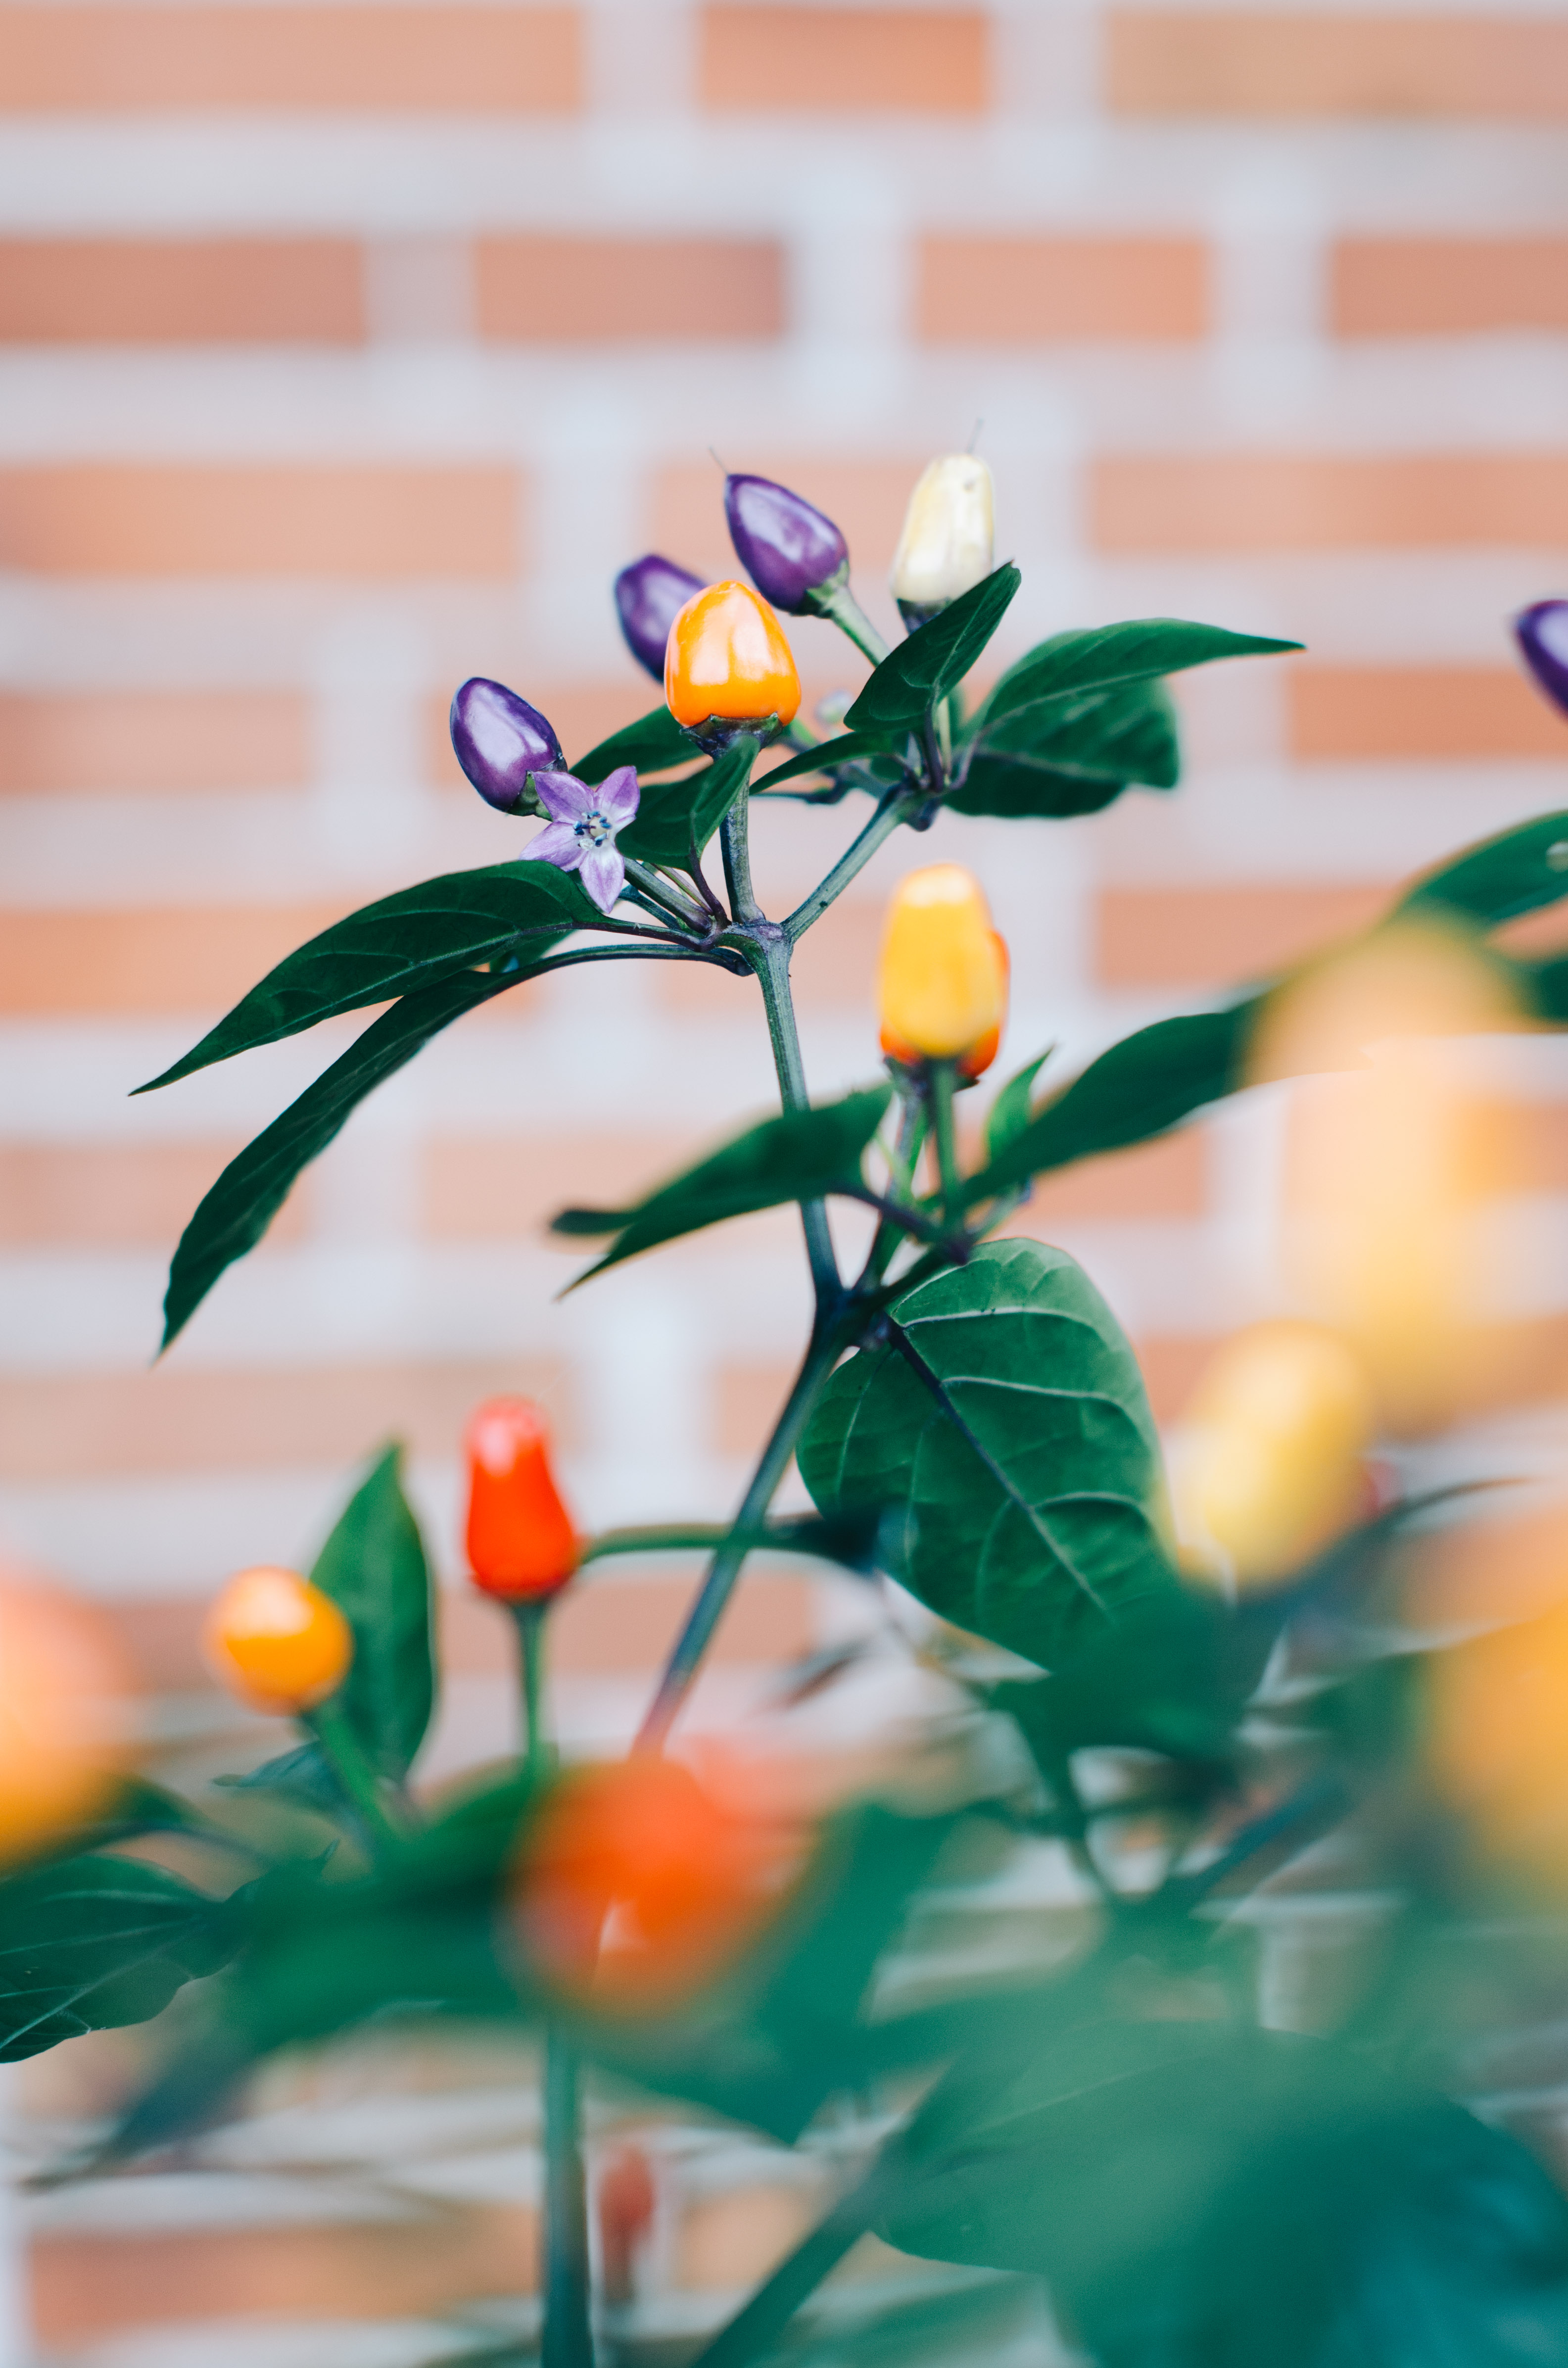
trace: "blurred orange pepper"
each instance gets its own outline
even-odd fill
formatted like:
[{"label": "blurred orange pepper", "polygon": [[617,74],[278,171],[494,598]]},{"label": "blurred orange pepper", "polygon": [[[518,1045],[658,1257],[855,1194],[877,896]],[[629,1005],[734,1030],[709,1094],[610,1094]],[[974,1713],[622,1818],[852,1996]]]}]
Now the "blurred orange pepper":
[{"label": "blurred orange pepper", "polygon": [[1560,1898],[1568,1897],[1568,1602],[1562,1602],[1542,1617],[1482,1634],[1433,1656],[1428,1665],[1427,1761],[1439,1796],[1463,1817],[1484,1851]]},{"label": "blurred orange pepper", "polygon": [[550,1596],[566,1584],[577,1567],[581,1551],[574,1526],[560,1496],[551,1469],[549,1429],[540,1409],[528,1400],[502,1397],[485,1402],[471,1418],[466,1436],[469,1489],[466,1547],[473,1583],[485,1592],[511,1600],[529,1600]]},{"label": "blurred orange pepper", "polygon": [[93,1612],[53,1589],[6,1575],[0,1578],[0,1864],[23,1861],[108,1808],[119,1774],[114,1726],[131,1692],[129,1681],[112,1638]]},{"label": "blurred orange pepper", "polygon": [[994,1058],[1005,1017],[1010,964],[1006,942],[992,927],[984,894],[973,874],[955,864],[926,867],[904,878],[890,902],[881,947],[879,985],[881,1049],[889,1057],[911,1066],[930,1058],[956,1058],[960,1074],[972,1078],[982,1075]]},{"label": "blurred orange pepper", "polygon": [[353,1661],[353,1633],[338,1604],[298,1573],[279,1566],[256,1566],[231,1577],[210,1609],[202,1635],[209,1665],[226,1686],[253,1707],[269,1713],[295,1715],[325,1701],[339,1689]]},{"label": "blurred orange pepper", "polygon": [[736,579],[709,586],[687,600],[675,616],[666,645],[665,678],[667,705],[678,723],[693,731],[711,722],[757,725],[775,720],[781,728],[793,719],[801,703],[801,686],[791,650],[773,610],[755,591]]}]

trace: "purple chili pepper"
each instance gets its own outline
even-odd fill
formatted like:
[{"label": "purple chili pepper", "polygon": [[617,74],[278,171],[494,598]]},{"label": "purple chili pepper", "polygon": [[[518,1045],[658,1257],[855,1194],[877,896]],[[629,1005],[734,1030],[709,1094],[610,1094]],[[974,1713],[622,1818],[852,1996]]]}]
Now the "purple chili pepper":
[{"label": "purple chili pepper", "polygon": [[1514,631],[1527,666],[1540,686],[1557,707],[1568,713],[1568,600],[1555,599],[1538,602],[1525,609],[1513,620]]},{"label": "purple chili pepper", "polygon": [[449,720],[450,738],[460,767],[480,795],[494,807],[507,814],[535,807],[528,777],[538,769],[558,769],[564,764],[560,744],[545,716],[501,683],[475,677],[461,685],[452,700]]},{"label": "purple chili pepper", "polygon": [[670,627],[680,608],[697,592],[704,588],[705,579],[653,552],[624,568],[615,580],[614,596],[623,635],[634,657],[662,686],[664,678],[665,650]]},{"label": "purple chili pepper", "polygon": [[817,596],[844,580],[848,567],[847,544],[838,526],[802,498],[783,486],[759,476],[729,474],[725,485],[725,507],[733,547],[761,593],[774,607],[792,614],[812,613],[819,605]]}]

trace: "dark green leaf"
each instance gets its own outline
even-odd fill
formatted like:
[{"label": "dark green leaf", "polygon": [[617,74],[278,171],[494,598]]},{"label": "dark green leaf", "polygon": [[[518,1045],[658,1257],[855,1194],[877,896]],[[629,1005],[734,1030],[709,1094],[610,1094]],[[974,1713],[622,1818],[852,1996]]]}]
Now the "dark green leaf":
[{"label": "dark green leaf", "polygon": [[450,1022],[531,973],[497,974],[464,971],[399,1002],[359,1037],[352,1047],[223,1170],[186,1228],[173,1259],[165,1303],[163,1348],[166,1349],[223,1271],[259,1241],[301,1171],[329,1145],[359,1102]]},{"label": "dark green leaf", "polygon": [[155,1866],[114,1857],[92,1855],[60,1861],[0,1883],[0,2062],[25,2058],[84,2032],[146,2021],[160,2013],[186,1981],[214,1972],[232,1954],[241,1932],[230,1907]]},{"label": "dark green leaf", "polygon": [[574,1238],[616,1235],[612,1248],[578,1282],[642,1251],[718,1223],[796,1200],[814,1200],[858,1184],[859,1158],[886,1110],[892,1087],[883,1086],[853,1094],[837,1102],[774,1118],[752,1128],[628,1210],[565,1210],[553,1221],[553,1231]]},{"label": "dark green leaf", "polygon": [[1556,903],[1568,894],[1568,814],[1561,811],[1540,816],[1476,845],[1424,875],[1400,901],[1394,911],[1404,914],[1437,905],[1462,913],[1485,927]]},{"label": "dark green leaf", "polygon": [[1002,675],[981,711],[975,728],[983,736],[1007,717],[1038,702],[1157,678],[1220,659],[1255,655],[1281,655],[1301,649],[1300,643],[1232,632],[1221,628],[1171,619],[1148,619],[1057,634],[1038,645]]},{"label": "dark green leaf", "polygon": [[598,783],[618,768],[630,764],[641,773],[663,771],[693,760],[700,752],[697,745],[676,722],[667,706],[661,705],[604,740],[569,768],[574,776],[588,783]]},{"label": "dark green leaf", "polygon": [[1022,581],[1017,567],[1005,564],[897,645],[876,668],[845,715],[849,731],[875,734],[916,728],[937,701],[956,689],[982,655]]},{"label": "dark green leaf", "polygon": [[986,1158],[994,1162],[1023,1131],[1029,1120],[1030,1096],[1035,1078],[1056,1048],[1053,1044],[1012,1076],[1001,1087],[992,1105],[985,1130]]},{"label": "dark green leaf", "polygon": [[1131,782],[1168,790],[1179,780],[1180,763],[1175,711],[1158,683],[1136,683],[1076,697],[1047,701],[1008,713],[981,731],[960,784],[946,801],[957,812],[1017,817],[1068,815],[1099,811]]},{"label": "dark green leaf", "polygon": [[885,733],[844,732],[792,757],[789,762],[759,778],[758,788],[770,790],[797,778],[819,772],[830,772],[837,767],[887,754],[892,735]]},{"label": "dark green leaf", "polygon": [[383,1451],[341,1515],[310,1573],[312,1582],[341,1606],[355,1634],[355,1658],[338,1700],[370,1764],[393,1782],[404,1777],[426,1732],[435,1700],[432,1579],[419,1528],[401,1486],[402,1448],[395,1441]]},{"label": "dark green leaf", "polygon": [[1284,1614],[1271,1620],[1244,1616],[1217,1595],[1184,1588],[1136,1604],[1118,1625],[1091,1641],[1067,1669],[1040,1679],[1007,1683],[993,1690],[992,1700],[1017,1720],[1040,1764],[1050,1775],[1079,1749],[1121,1747],[1154,1752],[1178,1761],[1221,1771],[1235,1757],[1237,1726],[1259,1679]]},{"label": "dark green leaf", "polygon": [[1176,1018],[1153,1024],[1113,1046],[1057,1093],[968,1184],[965,1196],[972,1202],[1022,1187],[1033,1175],[1157,1135],[1203,1106],[1236,1090],[1241,1084],[1248,1035],[1259,1006],[1256,997],[1221,1011]]},{"label": "dark green leaf", "polygon": [[333,926],[287,957],[181,1060],[137,1091],[151,1091],[242,1052],[296,1034],[331,1017],[419,991],[458,972],[517,956],[535,962],[554,941],[600,918],[575,879],[546,864],[519,861],[443,876],[381,900]]},{"label": "dark green leaf", "polygon": [[682,869],[689,868],[693,838],[699,856],[746,780],[756,754],[756,741],[744,736],[710,765],[679,780],[643,785],[639,811],[633,822],[619,834],[618,844],[625,854]]},{"label": "dark green leaf", "polygon": [[969,1264],[915,1286],[888,1311],[886,1341],[860,1349],[832,1375],[800,1445],[799,1470],[818,1508],[830,1519],[855,1506],[881,1506],[903,1517],[891,1572],[942,1617],[1049,1667],[1080,1649],[1141,1599],[1175,1586],[1154,1521],[1163,1482],[1156,1433],[1138,1365],[1114,1318],[1080,1268],[1063,1252],[1024,1239],[983,1244]]},{"label": "dark green leaf", "polygon": [[343,1786],[318,1744],[312,1741],[276,1757],[242,1774],[220,1774],[212,1780],[217,1786],[228,1791],[277,1793],[319,1812],[336,1816],[347,1805]]}]

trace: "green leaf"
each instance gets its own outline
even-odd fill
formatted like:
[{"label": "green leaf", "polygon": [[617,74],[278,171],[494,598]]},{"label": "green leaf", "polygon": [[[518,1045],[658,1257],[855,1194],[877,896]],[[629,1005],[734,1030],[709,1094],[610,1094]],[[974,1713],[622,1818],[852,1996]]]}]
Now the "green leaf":
[{"label": "green leaf", "polygon": [[699,856],[744,784],[756,756],[756,743],[749,737],[742,737],[711,764],[688,776],[672,781],[644,785],[637,817],[619,834],[618,844],[625,854],[682,869],[689,869],[693,839]]},{"label": "green leaf", "polygon": [[1127,620],[1099,628],[1062,632],[1039,644],[1002,675],[979,713],[975,728],[983,736],[1004,719],[1040,702],[1160,677],[1221,659],[1255,655],[1281,655],[1301,649],[1300,643],[1232,632],[1217,627],[1168,619]]},{"label": "green leaf", "polygon": [[726,1220],[791,1201],[813,1200],[857,1188],[859,1159],[887,1108],[892,1087],[884,1086],[851,1094],[837,1102],[770,1119],[748,1130],[628,1210],[570,1209],[556,1216],[551,1230],[571,1238],[616,1235],[612,1247],[576,1283],[642,1251]]},{"label": "green leaf", "polygon": [[886,1339],[859,1350],[834,1372],[810,1421],[797,1457],[802,1479],[820,1510],[830,1520],[857,1506],[883,1506],[903,1516],[891,1573],[942,1617],[1048,1667],[1080,1650],[1142,1598],[1175,1585],[1154,1523],[1163,1484],[1155,1429],[1137,1363],[1109,1309],[1067,1254],[1025,1239],[983,1244],[969,1264],[915,1286],[888,1310]]},{"label": "green leaf", "polygon": [[211,1897],[156,1866],[110,1856],[91,1855],[59,1861],[0,1883],[0,2061],[17,2061],[84,2032],[146,2021],[161,2012],[185,1982],[216,1971],[232,1954],[240,1936],[240,1925],[228,1902]]},{"label": "green leaf", "polygon": [[309,1576],[339,1606],[354,1629],[355,1656],[338,1702],[369,1760],[382,1775],[396,1782],[405,1775],[427,1730],[435,1702],[434,1605],[430,1571],[420,1530],[401,1485],[402,1447],[394,1441],[383,1450],[336,1522]]},{"label": "green leaf", "polygon": [[1236,1755],[1238,1728],[1286,1615],[1248,1605],[1239,1611],[1216,1594],[1182,1588],[1136,1604],[1119,1624],[1093,1640],[1068,1668],[1038,1680],[1011,1681],[991,1690],[994,1704],[1014,1716],[1048,1778],[1079,1749],[1118,1748],[1151,1752],[1222,1775]]},{"label": "green leaf", "polygon": [[1009,564],[997,569],[905,639],[878,666],[845,715],[846,725],[855,733],[880,734],[916,728],[936,702],[956,689],[981,656],[1022,581],[1018,570]]},{"label": "green leaf", "polygon": [[1162,790],[1175,787],[1181,772],[1176,715],[1168,696],[1157,683],[1136,683],[1071,698],[1041,702],[1011,713],[980,734],[959,787],[945,801],[957,812],[1017,817],[1061,817],[1099,811],[1132,782]]},{"label": "green leaf", "polygon": [[1247,1040],[1261,1000],[1256,996],[1223,1010],[1157,1021],[1111,1047],[1050,1099],[966,1185],[966,1199],[971,1203],[1022,1187],[1031,1177],[1079,1159],[1142,1142],[1172,1127],[1193,1111],[1236,1090],[1242,1083]]},{"label": "green leaf", "polygon": [[276,1793],[318,1812],[336,1816],[348,1805],[342,1783],[319,1746],[312,1741],[300,1746],[241,1774],[222,1773],[211,1779],[215,1785],[226,1791]]},{"label": "green leaf", "polygon": [[569,768],[575,778],[595,785],[618,768],[630,764],[639,771],[658,772],[689,762],[701,753],[697,745],[676,722],[667,706],[662,704],[598,744]]},{"label": "green leaf", "polygon": [[1425,874],[1397,903],[1395,914],[1415,913],[1435,905],[1461,913],[1486,927],[1556,903],[1568,894],[1568,813],[1557,810],[1480,843]]},{"label": "green leaf", "polygon": [[986,1157],[994,1163],[1028,1124],[1032,1086],[1037,1076],[1057,1048],[1051,1045],[1007,1079],[996,1095],[988,1116],[985,1133]]},{"label": "green leaf", "polygon": [[259,1241],[301,1171],[330,1144],[358,1103],[453,1020],[533,973],[495,974],[466,970],[403,999],[372,1024],[339,1059],[222,1171],[187,1226],[175,1253],[164,1304],[165,1326],[161,1349],[168,1348],[223,1271]]},{"label": "green leaf", "polygon": [[844,732],[792,757],[788,763],[762,776],[757,787],[770,791],[791,780],[819,772],[831,772],[838,767],[886,755],[894,735],[884,732]]},{"label": "green leaf", "polygon": [[328,928],[285,958],[183,1058],[137,1091],[148,1092],[244,1051],[284,1039],[334,1016],[416,992],[460,971],[520,955],[532,962],[574,928],[591,926],[600,917],[575,880],[546,864],[517,861],[440,877],[381,900]]}]

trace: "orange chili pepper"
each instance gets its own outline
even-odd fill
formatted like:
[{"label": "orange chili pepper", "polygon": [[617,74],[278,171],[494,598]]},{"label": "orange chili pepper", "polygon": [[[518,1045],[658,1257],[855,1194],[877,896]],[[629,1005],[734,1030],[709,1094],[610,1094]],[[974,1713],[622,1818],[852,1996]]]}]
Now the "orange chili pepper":
[{"label": "orange chili pepper", "polygon": [[210,1610],[203,1632],[204,1653],[215,1674],[238,1696],[259,1711],[295,1715],[326,1700],[339,1689],[353,1661],[353,1632],[338,1604],[298,1573],[279,1566],[256,1566],[230,1578]]},{"label": "orange chili pepper", "polygon": [[666,644],[665,678],[667,705],[678,723],[694,731],[711,722],[756,725],[774,720],[780,727],[791,722],[801,700],[800,681],[790,647],[772,609],[753,589],[735,579],[709,586],[687,600],[675,616]]},{"label": "orange chili pepper", "polygon": [[0,1576],[0,1862],[7,1867],[33,1856],[108,1808],[119,1780],[119,1753],[113,1727],[131,1690],[111,1635],[88,1609],[51,1588],[6,1574]]},{"label": "orange chili pepper", "polygon": [[1006,943],[992,928],[983,894],[974,876],[959,865],[925,867],[901,882],[891,902],[882,944],[879,984],[883,1053],[910,1066],[933,1058],[955,1058],[963,1076],[978,1077],[994,1059],[1006,1009],[1009,963]]},{"label": "orange chili pepper", "polygon": [[551,1471],[549,1430],[539,1407],[521,1398],[496,1398],[483,1404],[471,1419],[466,1436],[470,1494],[466,1542],[471,1574],[481,1590],[512,1600],[528,1600],[553,1594],[572,1577],[580,1558],[579,1542]]}]

